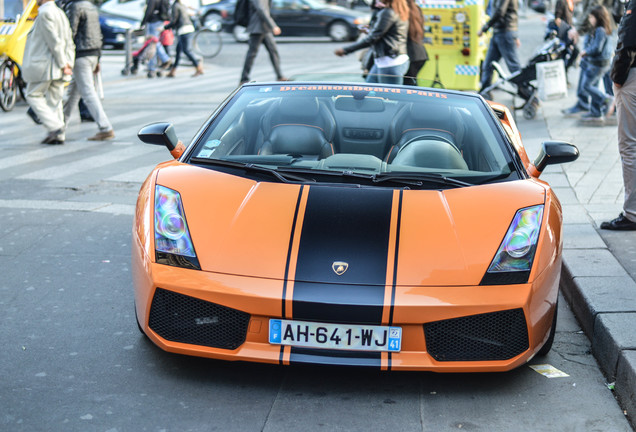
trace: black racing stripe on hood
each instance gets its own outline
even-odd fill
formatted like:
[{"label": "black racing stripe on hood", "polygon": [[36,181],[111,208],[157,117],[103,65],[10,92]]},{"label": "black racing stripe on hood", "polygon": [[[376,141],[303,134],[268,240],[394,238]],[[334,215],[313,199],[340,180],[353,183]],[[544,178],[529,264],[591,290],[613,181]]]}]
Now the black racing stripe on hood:
[{"label": "black racing stripe on hood", "polygon": [[[295,277],[292,312],[294,319],[331,322],[381,324],[385,290],[393,192],[389,189],[382,189],[312,186],[309,190],[299,245]],[[348,263],[348,268],[344,274],[338,276],[331,267],[336,260]]]}]

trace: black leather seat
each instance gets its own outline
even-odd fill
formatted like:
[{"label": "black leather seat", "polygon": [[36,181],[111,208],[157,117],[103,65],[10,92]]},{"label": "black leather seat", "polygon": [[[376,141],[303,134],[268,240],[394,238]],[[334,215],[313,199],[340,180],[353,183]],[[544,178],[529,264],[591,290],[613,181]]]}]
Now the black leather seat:
[{"label": "black leather seat", "polygon": [[425,168],[440,169],[451,169],[468,170],[468,167],[459,150],[453,143],[446,139],[435,135],[429,135],[416,137],[402,145],[396,154],[392,161],[392,165],[401,165]]},{"label": "black leather seat", "polygon": [[330,111],[315,98],[295,97],[280,100],[265,113],[261,122],[262,144],[259,155],[285,154],[322,159],[334,154],[333,141],[335,130],[335,121]]},{"label": "black leather seat", "polygon": [[415,138],[425,136],[437,136],[450,142],[461,151],[461,145],[464,129],[459,115],[452,107],[439,104],[411,104],[403,107],[397,112],[392,122],[390,130],[390,142],[393,143],[386,154],[385,161],[390,164],[403,146]]}]

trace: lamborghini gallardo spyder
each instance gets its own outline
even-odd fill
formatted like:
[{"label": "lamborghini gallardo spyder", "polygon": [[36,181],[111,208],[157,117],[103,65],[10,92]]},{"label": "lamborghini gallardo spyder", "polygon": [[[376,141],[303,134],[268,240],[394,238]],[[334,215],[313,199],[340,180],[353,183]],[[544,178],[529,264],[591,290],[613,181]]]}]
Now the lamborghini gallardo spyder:
[{"label": "lamborghini gallardo spyder", "polygon": [[509,109],[475,94],[404,86],[287,82],[247,84],[234,91],[214,112],[187,147],[179,140],[172,124],[157,123],[146,126],[137,134],[144,143],[165,145],[174,159],[157,165],[140,189],[133,230],[132,263],[138,327],[162,350],[188,355],[286,365],[300,363],[367,366],[385,370],[423,370],[451,372],[511,370],[550,350],[555,333],[562,246],[562,208],[551,187],[538,178],[547,165],[576,160],[578,148],[565,142],[545,141],[534,162],[530,162]]}]

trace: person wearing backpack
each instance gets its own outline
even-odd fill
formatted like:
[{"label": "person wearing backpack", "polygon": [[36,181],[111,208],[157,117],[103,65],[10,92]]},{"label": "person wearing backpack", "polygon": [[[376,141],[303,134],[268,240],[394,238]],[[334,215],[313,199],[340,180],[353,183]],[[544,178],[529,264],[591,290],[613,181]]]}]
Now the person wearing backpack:
[{"label": "person wearing backpack", "polygon": [[[164,27],[164,22],[170,20],[170,0],[147,0],[146,9],[144,16],[140,25],[146,28],[146,38],[155,38],[158,42],[160,34]],[[148,79],[157,75],[157,63],[159,62],[161,69],[167,69],[172,66],[172,62],[164,47],[161,43],[156,43],[156,55],[151,58],[148,64]]]},{"label": "person wearing backpack", "polygon": [[[272,18],[270,12],[270,6],[271,0],[247,0],[249,4],[249,20],[246,27],[247,31],[250,35],[248,48],[240,81],[241,85],[249,81],[250,72],[259,49],[260,45],[264,44],[267,50],[278,81],[288,81],[282,73],[280,65],[280,60],[274,36],[280,35],[281,31]],[[239,4],[243,2],[240,0],[236,3],[239,10]]]}]

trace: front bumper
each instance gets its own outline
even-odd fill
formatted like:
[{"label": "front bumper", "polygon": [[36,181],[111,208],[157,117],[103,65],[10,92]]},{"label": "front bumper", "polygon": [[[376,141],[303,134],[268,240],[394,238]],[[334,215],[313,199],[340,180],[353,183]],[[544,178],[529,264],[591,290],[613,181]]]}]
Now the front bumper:
[{"label": "front bumper", "polygon": [[291,301],[283,301],[284,281],[264,279],[189,270],[152,263],[138,250],[133,252],[133,269],[136,307],[140,326],[153,342],[166,351],[225,360],[235,360],[281,364],[306,363],[376,367],[385,370],[423,370],[444,372],[506,371],[517,367],[530,360],[547,339],[557,298],[560,262],[547,269],[532,283],[516,285],[435,287],[396,287],[393,300],[388,296],[381,324],[402,327],[402,348],[399,353],[352,351],[300,348],[270,344],[268,340],[268,323],[270,318],[294,319]]}]

